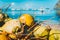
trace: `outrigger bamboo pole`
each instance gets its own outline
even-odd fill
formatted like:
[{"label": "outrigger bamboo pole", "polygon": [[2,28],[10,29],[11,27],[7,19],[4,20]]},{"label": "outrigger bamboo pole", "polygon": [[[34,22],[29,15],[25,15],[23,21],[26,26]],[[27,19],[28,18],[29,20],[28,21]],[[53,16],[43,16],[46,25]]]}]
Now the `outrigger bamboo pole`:
[{"label": "outrigger bamboo pole", "polygon": [[38,29],[40,28],[38,27],[37,29],[32,31],[28,34],[27,35],[24,39],[24,40],[28,40],[26,39],[34,32]]}]

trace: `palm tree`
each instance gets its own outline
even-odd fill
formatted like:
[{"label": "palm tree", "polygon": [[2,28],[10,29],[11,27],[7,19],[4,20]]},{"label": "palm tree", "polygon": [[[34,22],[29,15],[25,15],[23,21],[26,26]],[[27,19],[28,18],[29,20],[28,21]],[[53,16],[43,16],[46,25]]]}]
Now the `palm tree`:
[{"label": "palm tree", "polygon": [[59,0],[57,4],[55,5],[55,9],[58,16],[60,16],[60,0]]}]

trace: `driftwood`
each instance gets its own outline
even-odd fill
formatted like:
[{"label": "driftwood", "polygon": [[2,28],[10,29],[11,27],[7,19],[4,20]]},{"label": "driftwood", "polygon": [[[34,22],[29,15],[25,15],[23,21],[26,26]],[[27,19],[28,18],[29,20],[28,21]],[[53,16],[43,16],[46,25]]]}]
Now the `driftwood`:
[{"label": "driftwood", "polygon": [[21,32],[19,32],[16,34],[17,38],[21,38],[22,34],[23,36],[24,30],[24,26],[26,25],[22,25],[21,28]]}]

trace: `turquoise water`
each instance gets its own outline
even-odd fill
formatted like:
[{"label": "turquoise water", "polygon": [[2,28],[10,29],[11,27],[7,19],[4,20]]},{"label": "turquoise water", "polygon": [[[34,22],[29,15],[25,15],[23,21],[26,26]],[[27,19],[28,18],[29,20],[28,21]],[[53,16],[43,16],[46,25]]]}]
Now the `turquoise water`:
[{"label": "turquoise water", "polygon": [[47,19],[54,20],[60,20],[60,17],[57,15],[55,14],[57,14],[55,10],[53,10],[49,12],[45,10],[45,13],[41,13],[41,11],[37,10],[29,10],[31,11],[27,10],[15,10],[13,11],[9,9],[6,13],[7,14],[8,14],[10,18],[17,19],[18,18],[23,14],[29,14],[33,16],[35,20],[39,20],[40,18],[41,22],[43,20],[49,20]]}]

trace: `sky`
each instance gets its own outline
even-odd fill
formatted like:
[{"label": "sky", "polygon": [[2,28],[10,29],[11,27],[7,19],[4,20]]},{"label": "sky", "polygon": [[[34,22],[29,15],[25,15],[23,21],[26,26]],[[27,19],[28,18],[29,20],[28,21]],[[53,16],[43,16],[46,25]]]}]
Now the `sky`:
[{"label": "sky", "polygon": [[7,5],[13,3],[15,4],[13,5],[9,8],[18,9],[23,9],[21,8],[25,9],[29,9],[30,8],[35,9],[46,8],[50,8],[50,9],[54,8],[54,7],[58,1],[59,0],[0,0],[0,9],[3,5]]}]

